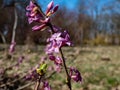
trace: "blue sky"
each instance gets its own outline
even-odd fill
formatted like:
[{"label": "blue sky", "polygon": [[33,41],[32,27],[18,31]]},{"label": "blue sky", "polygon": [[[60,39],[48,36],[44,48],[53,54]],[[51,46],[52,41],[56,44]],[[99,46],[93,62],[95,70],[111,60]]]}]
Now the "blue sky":
[{"label": "blue sky", "polygon": [[[68,9],[73,10],[77,9],[78,5],[78,1],[81,1],[79,0],[53,0],[55,4],[59,4],[59,8],[63,7],[61,6],[66,6]],[[109,5],[107,4],[113,1],[114,3],[114,0],[92,0],[96,2],[97,2],[98,7],[101,8],[103,6]],[[51,0],[38,0],[38,1],[42,6],[43,10],[45,10],[47,5]],[[91,0],[85,0],[86,4],[89,4],[89,1]],[[93,1],[93,3],[94,3],[94,2]]]},{"label": "blue sky", "polygon": [[[60,7],[61,8],[63,6],[65,6],[69,9],[74,9],[78,1],[79,0],[53,0],[56,5],[57,3]],[[38,0],[39,4],[40,2],[43,8],[44,11],[45,9],[45,8],[47,5],[51,0],[41,0],[43,1],[39,0]]]}]

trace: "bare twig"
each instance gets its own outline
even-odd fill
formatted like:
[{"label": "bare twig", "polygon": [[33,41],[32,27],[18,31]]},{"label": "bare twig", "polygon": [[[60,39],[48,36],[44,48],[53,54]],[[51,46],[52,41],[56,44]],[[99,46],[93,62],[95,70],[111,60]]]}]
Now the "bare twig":
[{"label": "bare twig", "polygon": [[15,19],[13,29],[12,36],[12,40],[10,41],[14,42],[15,41],[15,37],[17,25],[18,19],[17,10],[14,8]]},{"label": "bare twig", "polygon": [[34,90],[39,90],[40,83],[41,83],[42,76],[39,76],[39,78],[37,80]]},{"label": "bare twig", "polygon": [[25,84],[25,85],[18,88],[17,90],[22,90],[27,87],[32,85],[36,83],[34,82],[30,82],[32,83]]},{"label": "bare twig", "polygon": [[1,30],[0,33],[3,43],[6,44],[6,40],[4,34],[2,34]]}]

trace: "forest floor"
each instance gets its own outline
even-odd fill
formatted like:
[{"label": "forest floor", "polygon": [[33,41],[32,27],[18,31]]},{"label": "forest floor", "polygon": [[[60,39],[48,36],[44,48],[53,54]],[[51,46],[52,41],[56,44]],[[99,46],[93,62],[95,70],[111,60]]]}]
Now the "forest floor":
[{"label": "forest floor", "polygon": [[[81,47],[75,46],[77,47],[64,47],[63,50],[66,60],[67,64],[69,67],[72,66],[76,67],[81,73],[83,79],[82,83],[77,83],[73,81],[72,82],[72,86],[73,90],[120,90],[120,46],[105,46],[89,47],[91,46],[85,47]],[[25,74],[27,72],[38,63],[40,62],[40,58],[43,56],[45,56],[44,51],[45,46],[39,46],[33,47],[31,46],[29,50],[27,46],[17,46],[15,51],[11,58],[10,56],[6,54],[6,51],[4,45],[0,45],[0,69],[3,68],[5,69],[6,68],[10,66],[15,64],[20,56],[24,56],[24,60],[22,64],[18,67],[16,69],[16,67],[7,71],[7,76],[11,77],[14,75],[20,74],[22,78]],[[49,81],[52,88],[52,90],[68,90],[67,86],[65,84],[65,77],[64,70],[60,72],[62,73],[56,73],[51,77]],[[30,82],[25,81],[25,83],[20,84],[20,86],[13,90],[26,90],[28,89],[20,89],[20,87],[27,85],[29,86],[29,90],[32,90],[34,86],[34,83],[33,83],[29,85]],[[2,88],[1,88],[3,84],[7,84],[5,83],[1,83],[0,81],[0,90],[6,90]],[[50,62],[52,63],[48,65],[48,67],[54,64],[49,60],[46,62]],[[5,89],[7,90],[11,90],[13,89]],[[14,80],[13,77],[11,81]],[[19,81],[19,83],[21,82],[23,81]]]}]

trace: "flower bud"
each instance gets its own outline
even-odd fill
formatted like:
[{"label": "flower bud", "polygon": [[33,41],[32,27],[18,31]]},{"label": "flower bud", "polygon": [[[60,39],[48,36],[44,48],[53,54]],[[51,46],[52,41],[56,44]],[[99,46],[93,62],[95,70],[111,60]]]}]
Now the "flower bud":
[{"label": "flower bud", "polygon": [[47,7],[46,14],[48,14],[53,7],[54,6],[54,2],[52,0],[48,5]]},{"label": "flower bud", "polygon": [[55,13],[58,9],[58,7],[60,6],[56,5],[53,10],[52,13]]},{"label": "flower bud", "polygon": [[41,30],[45,28],[46,24],[43,24],[39,26],[37,25],[33,27],[32,28],[33,31],[36,31]]}]

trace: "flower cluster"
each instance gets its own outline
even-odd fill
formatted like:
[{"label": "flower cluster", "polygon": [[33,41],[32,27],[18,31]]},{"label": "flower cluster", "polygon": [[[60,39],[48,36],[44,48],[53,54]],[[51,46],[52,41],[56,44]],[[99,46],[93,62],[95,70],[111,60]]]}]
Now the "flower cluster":
[{"label": "flower cluster", "polygon": [[37,22],[41,24],[39,25],[35,25],[32,29],[34,30],[32,31],[44,30],[48,25],[50,21],[50,16],[56,12],[58,8],[58,6],[57,4],[54,8],[54,4],[52,0],[49,4],[48,3],[47,9],[45,14],[43,14],[39,8],[38,9],[37,5],[35,5],[31,0],[30,3],[27,7],[26,10],[29,11],[25,14],[27,15],[29,24],[33,22]]},{"label": "flower cluster", "polygon": [[[58,5],[54,6],[54,4],[52,0],[49,4],[48,3],[47,9],[45,13],[44,14],[35,2],[34,4],[31,0],[29,7],[28,5],[27,8],[26,8],[28,12],[26,14],[28,18],[28,21],[29,23],[36,22],[41,25],[36,25],[32,28],[34,32],[35,31],[41,30],[41,31],[47,27],[51,28],[50,29],[49,32],[51,32],[51,37],[47,39],[47,43],[48,43],[45,49],[45,52],[48,56],[51,61],[53,61],[56,67],[55,70],[58,72],[62,71],[61,70],[61,66],[63,66],[65,70],[68,80],[68,83],[67,84],[70,90],[71,90],[71,79],[72,79],[77,82],[82,81],[81,75],[79,71],[78,70],[74,68],[70,68],[70,70],[68,73],[68,68],[65,62],[66,62],[66,61],[63,54],[62,49],[63,46],[72,46],[72,44],[70,40],[70,37],[67,31],[66,30],[62,32],[61,28],[59,28],[56,26],[52,25],[50,20],[50,16],[55,13],[58,9]],[[37,70],[36,68],[37,73],[42,77],[43,75],[44,77],[47,69],[47,64],[45,64],[44,58],[42,61],[43,62]],[[50,86],[49,86],[48,82],[42,80],[43,84],[43,89],[46,90],[50,90]]]},{"label": "flower cluster", "polygon": [[70,40],[70,37],[68,33],[66,32],[68,31],[60,32],[60,29],[58,32],[54,33],[51,37],[47,39],[48,44],[49,43],[46,47],[45,51],[47,55],[48,55],[50,60],[54,61],[54,62],[56,66],[56,70],[59,71],[60,71],[60,67],[62,64],[62,58],[59,56],[55,54],[59,54],[60,48],[63,48],[61,47],[68,45],[66,46],[71,46],[72,44]]},{"label": "flower cluster", "polygon": [[59,53],[59,49],[64,46],[66,45],[71,46],[72,44],[70,40],[70,37],[68,33],[67,32],[67,31],[62,32],[64,33],[60,32],[54,33],[51,37],[47,39],[48,44],[49,43],[46,48],[46,53],[49,54],[55,53]]}]

